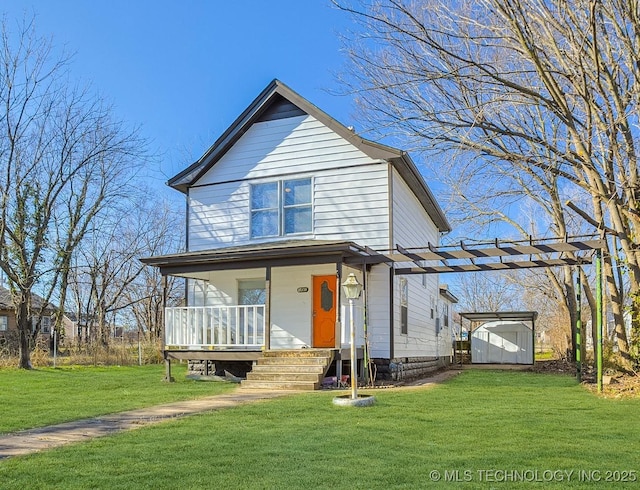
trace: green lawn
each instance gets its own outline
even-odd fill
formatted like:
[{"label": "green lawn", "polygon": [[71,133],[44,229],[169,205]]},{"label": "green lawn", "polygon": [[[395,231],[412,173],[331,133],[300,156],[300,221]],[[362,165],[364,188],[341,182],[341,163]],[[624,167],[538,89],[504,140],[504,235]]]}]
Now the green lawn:
[{"label": "green lawn", "polygon": [[[47,452],[0,462],[0,480],[3,488],[225,488],[348,488],[499,488],[638,488],[640,442],[639,399],[612,400],[597,397],[575,383],[574,378],[523,372],[469,371],[434,389],[389,389],[377,391],[377,404],[368,408],[336,407],[330,402],[335,393],[308,393],[187,418]],[[636,482],[614,483],[622,478]]]},{"label": "green lawn", "polygon": [[177,364],[171,368],[176,383],[163,383],[164,365],[149,365],[138,367],[85,367],[43,368],[31,370],[0,369],[0,433],[41,426],[163,403],[212,395],[232,389],[235,385],[223,383],[204,383],[185,379],[186,365]]}]

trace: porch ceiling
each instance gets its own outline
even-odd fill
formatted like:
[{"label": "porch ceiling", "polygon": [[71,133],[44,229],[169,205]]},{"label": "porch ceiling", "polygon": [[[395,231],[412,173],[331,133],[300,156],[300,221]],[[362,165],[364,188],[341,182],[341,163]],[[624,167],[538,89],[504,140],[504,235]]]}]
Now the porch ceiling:
[{"label": "porch ceiling", "polygon": [[217,249],[149,257],[139,259],[145,264],[159,267],[162,275],[173,275],[177,276],[215,270],[244,269],[271,266],[281,266],[304,265],[341,262],[347,264],[375,264],[390,261],[387,257],[368,248],[352,242],[297,240]]}]

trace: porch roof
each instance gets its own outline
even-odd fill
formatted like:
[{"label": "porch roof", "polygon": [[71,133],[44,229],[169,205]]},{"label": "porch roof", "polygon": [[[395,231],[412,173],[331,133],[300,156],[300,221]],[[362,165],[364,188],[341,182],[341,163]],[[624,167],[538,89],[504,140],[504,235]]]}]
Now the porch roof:
[{"label": "porch roof", "polygon": [[338,241],[300,240],[291,240],[273,243],[265,243],[181,253],[141,258],[142,262],[159,268],[162,275],[183,275],[191,273],[219,270],[241,269],[272,266],[284,266],[335,263],[341,262],[348,264],[376,264],[390,261],[387,257],[365,246],[359,245],[353,242]]}]

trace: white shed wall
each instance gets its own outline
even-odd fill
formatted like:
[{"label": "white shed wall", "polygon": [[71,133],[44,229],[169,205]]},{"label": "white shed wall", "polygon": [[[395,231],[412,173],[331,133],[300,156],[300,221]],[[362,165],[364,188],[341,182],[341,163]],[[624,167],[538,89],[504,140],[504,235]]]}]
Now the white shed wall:
[{"label": "white shed wall", "polygon": [[507,364],[534,364],[534,350],[532,330],[526,325],[520,322],[496,321],[486,323],[472,332],[471,339],[471,357],[472,363]]}]

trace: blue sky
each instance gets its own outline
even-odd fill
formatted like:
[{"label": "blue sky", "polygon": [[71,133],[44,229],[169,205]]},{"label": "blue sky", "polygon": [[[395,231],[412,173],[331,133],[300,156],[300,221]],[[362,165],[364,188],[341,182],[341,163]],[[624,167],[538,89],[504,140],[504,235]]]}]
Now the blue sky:
[{"label": "blue sky", "polygon": [[113,104],[116,116],[133,125],[139,125],[155,151],[161,155],[156,164],[159,184],[179,171],[201,155],[273,78],[277,78],[338,120],[347,125],[353,124],[353,104],[351,98],[330,94],[340,88],[335,74],[343,69],[346,59],[337,34],[354,26],[348,15],[334,8],[328,0],[103,0],[10,0],[0,5],[0,10],[11,25],[24,16],[35,16],[37,34],[52,38],[55,48],[73,53],[72,73],[75,78],[89,83]]}]

